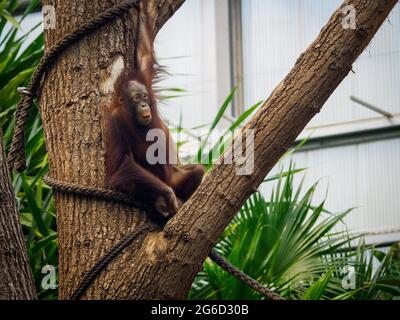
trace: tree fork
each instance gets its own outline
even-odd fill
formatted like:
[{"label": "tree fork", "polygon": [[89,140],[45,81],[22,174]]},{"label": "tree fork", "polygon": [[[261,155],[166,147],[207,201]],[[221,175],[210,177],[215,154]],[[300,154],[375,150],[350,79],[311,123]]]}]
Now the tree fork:
[{"label": "tree fork", "polygon": [[[299,134],[349,72],[354,61],[368,44],[398,0],[348,0],[343,5],[353,5],[357,14],[357,28],[345,30],[342,26],[343,13],[338,9],[311,46],[303,53],[290,73],[275,90],[244,130],[255,130],[255,170],[251,176],[236,176],[234,165],[216,165],[210,172],[196,193],[167,225],[163,232],[152,233],[134,243],[104,271],[87,293],[85,298],[110,299],[137,299],[184,298],[195,276],[216,240],[246,199],[261,182],[286,149],[291,145]],[[103,121],[102,109],[107,103],[107,96],[99,92],[100,85],[116,57],[123,56],[127,66],[132,62],[135,11],[131,12],[102,28],[65,52],[48,74],[40,100],[41,109],[49,155],[51,176],[58,180],[100,187],[105,186],[104,163]],[[84,273],[123,236],[147,223],[145,213],[120,205],[55,192],[59,241],[59,267],[60,299],[68,298],[79,283]],[[55,5],[57,17],[57,26],[55,30],[45,30],[47,49],[64,35],[98,13],[110,7],[115,1],[96,2],[85,0],[61,1],[47,0],[43,3]],[[157,17],[155,27],[157,32],[185,0],[153,0],[151,13]]]}]

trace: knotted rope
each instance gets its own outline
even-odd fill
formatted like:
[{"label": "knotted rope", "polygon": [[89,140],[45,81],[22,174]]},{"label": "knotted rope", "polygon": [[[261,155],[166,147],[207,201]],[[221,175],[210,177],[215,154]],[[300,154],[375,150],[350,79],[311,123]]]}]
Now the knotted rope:
[{"label": "knotted rope", "polygon": [[[16,109],[16,119],[14,133],[7,160],[9,169],[11,170],[15,169],[20,172],[26,169],[24,137],[24,131],[26,123],[33,101],[40,93],[39,87],[46,73],[64,50],[98,28],[129,10],[133,8],[139,9],[139,0],[129,0],[118,4],[85,23],[74,31],[68,34],[51,48],[42,58],[37,67],[27,88],[17,88],[22,97]],[[130,199],[127,195],[106,189],[84,186],[55,180],[47,175],[42,179],[56,191],[121,203],[126,205],[130,205],[143,210],[149,213],[154,213],[154,209],[148,207],[142,203]],[[99,259],[96,263],[85,275],[82,281],[70,299],[79,299],[86,291],[96,278],[108,264],[126,248],[131,243],[140,236],[150,231],[160,230],[161,223],[157,224],[151,223],[137,229],[120,240],[109,252]],[[267,298],[274,300],[279,300],[283,299],[273,292],[245,274],[225,260],[214,251],[211,251],[210,258],[215,262],[238,279],[242,281]]]}]

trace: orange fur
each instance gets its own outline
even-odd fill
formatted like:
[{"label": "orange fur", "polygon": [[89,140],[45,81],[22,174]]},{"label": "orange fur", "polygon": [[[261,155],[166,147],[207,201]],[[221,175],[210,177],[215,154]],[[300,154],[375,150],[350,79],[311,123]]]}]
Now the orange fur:
[{"label": "orange fur", "polygon": [[[158,114],[156,96],[153,88],[153,84],[159,72],[159,67],[155,58],[153,45],[154,41],[154,32],[152,28],[153,24],[149,15],[146,1],[141,1],[141,9],[138,20],[138,29],[135,58],[136,62],[133,70],[121,74],[115,83],[115,95],[106,115],[107,125],[106,150],[107,154],[106,161],[106,172],[108,179],[108,184],[110,188],[126,193],[139,200],[148,201],[163,205],[169,215],[177,212],[175,194],[183,200],[187,200],[199,186],[204,173],[203,167],[199,165],[192,165],[180,167],[173,165],[175,159],[169,159],[169,146],[174,147],[169,130]],[[145,127],[139,126],[135,121],[134,105],[130,102],[127,92],[127,86],[130,81],[137,81],[145,86],[150,98],[151,122]],[[149,164],[146,158],[146,152],[151,143],[146,141],[147,132],[152,129],[162,129],[166,137],[164,152],[167,160],[167,164]]]}]

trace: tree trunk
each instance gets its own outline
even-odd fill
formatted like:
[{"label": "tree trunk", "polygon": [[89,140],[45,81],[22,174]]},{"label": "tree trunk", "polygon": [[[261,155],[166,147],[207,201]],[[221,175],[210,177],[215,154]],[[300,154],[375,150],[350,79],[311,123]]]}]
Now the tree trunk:
[{"label": "tree trunk", "polygon": [[16,205],[16,201],[13,190],[4,152],[2,135],[0,129],[0,300],[27,300],[36,299],[36,291],[32,273],[30,266],[22,230],[20,223]]},{"label": "tree trunk", "polygon": [[[163,232],[149,234],[137,240],[109,265],[88,291],[84,298],[135,299],[184,298],[195,276],[216,240],[246,199],[258,186],[285,150],[290,147],[298,135],[349,72],[354,61],[368,44],[398,0],[351,0],[344,3],[354,5],[357,13],[357,29],[346,29],[342,27],[343,14],[339,10],[335,12],[316,40],[299,59],[293,69],[275,90],[244,130],[254,130],[255,145],[254,156],[254,172],[249,176],[235,175],[235,165],[216,165],[208,175],[200,188],[191,199],[167,225]],[[40,102],[50,161],[50,174],[57,179],[89,186],[105,187],[104,164],[103,109],[107,104],[107,96],[100,89],[106,78],[110,76],[110,67],[120,56],[124,57],[125,65],[131,64],[134,50],[133,39],[136,14],[134,10],[99,30],[68,50],[50,71],[45,82]],[[147,223],[145,213],[124,206],[72,195],[56,193],[56,205],[59,240],[59,278],[60,298],[65,299],[70,296],[81,280],[84,273],[124,235]],[[44,4],[55,4],[57,16],[57,29],[46,31],[46,45],[47,49],[68,32],[112,5],[114,1],[99,1],[77,0],[65,1],[45,0]],[[185,0],[153,0],[153,14],[157,15],[156,32]]]},{"label": "tree trunk", "polygon": [[[44,83],[40,103],[48,151],[51,176],[59,180],[90,186],[105,187],[103,124],[103,111],[109,100],[100,89],[101,85],[110,75],[110,69],[114,62],[123,57],[126,65],[132,65],[136,15],[137,11],[133,10],[98,30],[67,50],[49,72]],[[55,192],[59,245],[59,298],[68,299],[81,280],[86,271],[121,238],[147,222],[144,213],[124,206]],[[131,272],[131,265],[139,263],[144,258],[137,255],[137,248],[144,239],[138,239],[99,277],[87,294],[86,298],[129,298],[131,294],[130,281],[142,276]],[[83,0],[66,1],[46,0],[43,5],[54,5],[56,12],[56,29],[45,29],[45,49],[47,50],[60,39],[83,23],[119,2],[114,0],[101,1]],[[160,28],[185,0],[151,0],[151,11],[156,17],[156,31]]]}]

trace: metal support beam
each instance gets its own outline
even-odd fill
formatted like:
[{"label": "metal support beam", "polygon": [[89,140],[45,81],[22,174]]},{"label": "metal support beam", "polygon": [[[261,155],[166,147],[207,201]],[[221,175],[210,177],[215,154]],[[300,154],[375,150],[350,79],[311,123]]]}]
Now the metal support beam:
[{"label": "metal support beam", "polygon": [[393,115],[392,114],[373,105],[358,98],[354,96],[350,96],[350,98],[352,101],[357,103],[371,110],[384,116],[389,119],[393,117]]},{"label": "metal support beam", "polygon": [[[302,152],[320,149],[325,148],[330,148],[342,146],[351,145],[370,142],[380,140],[389,139],[400,138],[400,126],[393,126],[391,127],[381,128],[356,132],[335,135],[324,137],[314,138],[310,138],[305,145],[302,146],[298,152]],[[296,142],[294,146],[298,145],[301,141]]]},{"label": "metal support beam", "polygon": [[243,68],[243,53],[242,20],[242,0],[229,0],[230,26],[230,38],[231,70],[231,87],[237,87],[232,106],[232,115],[237,118],[244,110],[244,90],[243,77],[244,73]]}]

